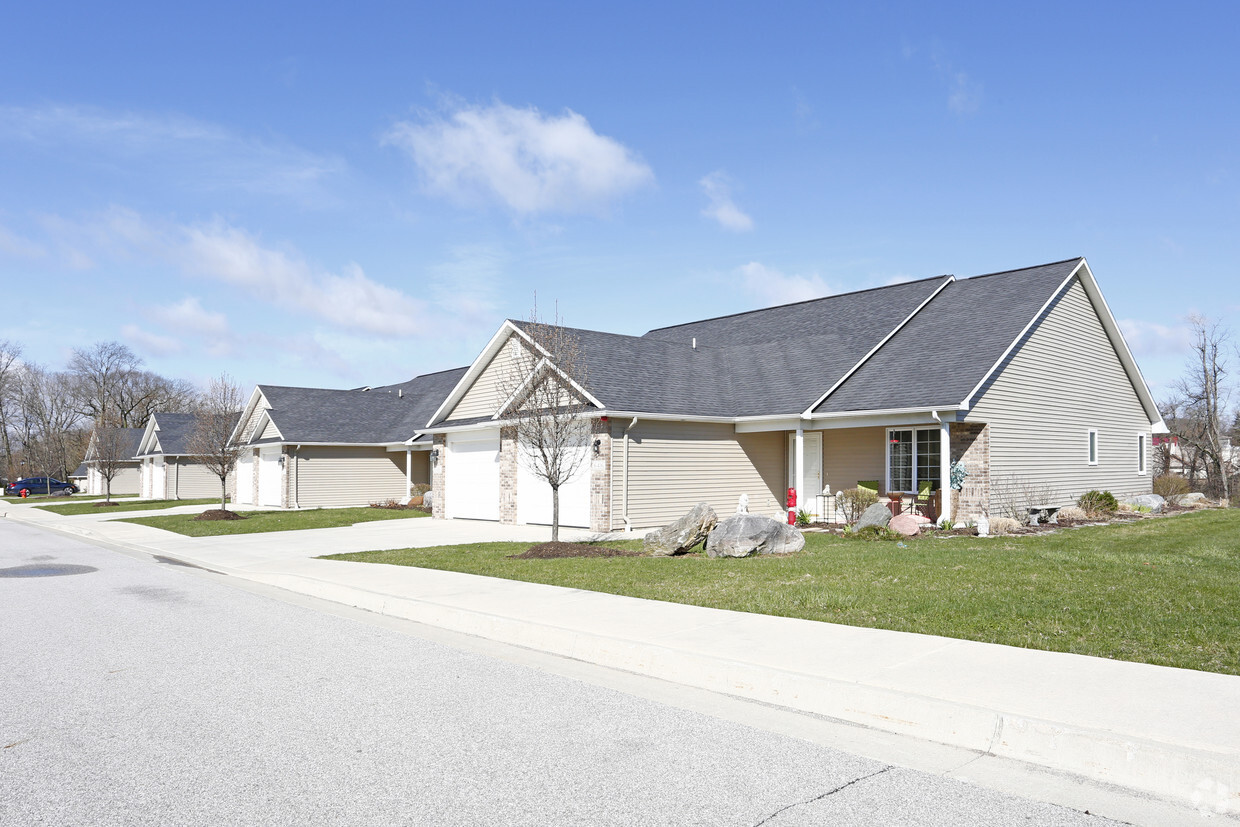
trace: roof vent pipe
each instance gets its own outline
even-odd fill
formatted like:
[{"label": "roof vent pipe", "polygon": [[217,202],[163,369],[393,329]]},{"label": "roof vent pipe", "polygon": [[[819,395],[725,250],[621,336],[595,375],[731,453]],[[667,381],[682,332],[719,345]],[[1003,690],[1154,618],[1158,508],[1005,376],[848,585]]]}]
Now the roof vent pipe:
[{"label": "roof vent pipe", "polygon": [[398,398],[403,398],[403,389],[398,389]]},{"label": "roof vent pipe", "polygon": [[696,350],[696,337],[692,337],[692,349]]}]

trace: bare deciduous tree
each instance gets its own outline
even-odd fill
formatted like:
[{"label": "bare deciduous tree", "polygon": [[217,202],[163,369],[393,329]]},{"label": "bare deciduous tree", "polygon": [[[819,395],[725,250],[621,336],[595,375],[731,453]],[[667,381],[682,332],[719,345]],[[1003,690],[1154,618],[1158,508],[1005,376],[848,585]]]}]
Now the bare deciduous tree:
[{"label": "bare deciduous tree", "polygon": [[221,509],[226,510],[228,476],[234,471],[243,446],[230,441],[244,401],[241,389],[226,373],[209,382],[207,389],[199,398],[194,413],[194,425],[188,438],[186,448],[193,458],[221,480]]},{"label": "bare deciduous tree", "polygon": [[1191,451],[1200,459],[1211,494],[1226,499],[1229,495],[1229,445],[1224,439],[1229,412],[1230,390],[1226,380],[1230,368],[1227,351],[1231,341],[1231,331],[1219,322],[1199,315],[1189,317],[1192,330],[1191,358],[1183,376],[1176,385],[1177,398],[1172,407],[1178,417],[1168,425],[1179,438],[1183,451]]},{"label": "bare deciduous tree", "polygon": [[92,437],[91,446],[88,450],[88,456],[93,462],[97,471],[104,482],[105,490],[105,502],[110,502],[110,487],[112,482],[128,462],[132,461],[132,440],[128,429],[106,426],[96,427]]},{"label": "bare deciduous tree", "polygon": [[0,340],[0,440],[4,453],[4,464],[0,469],[0,475],[12,478],[14,473],[12,444],[10,436],[11,420],[19,403],[19,379],[20,358],[22,351],[20,345],[7,340]]},{"label": "bare deciduous tree", "polygon": [[550,323],[540,321],[535,309],[527,322],[517,323],[524,336],[513,334],[501,355],[504,367],[496,384],[502,403],[501,420],[515,431],[519,461],[536,477],[549,485],[552,492],[552,542],[558,541],[560,513],[559,489],[577,474],[588,461],[591,423],[586,413],[592,408],[582,394],[587,378],[586,364],[579,336],[572,330],[563,326],[558,316]]},{"label": "bare deciduous tree", "polygon": [[88,349],[75,349],[69,361],[67,372],[72,379],[73,398],[79,413],[84,417],[105,426],[124,427],[142,427],[153,413],[163,410],[182,410],[190,405],[196,392],[191,384],[182,380],[170,379],[142,369],[143,361],[126,346],[117,342],[100,342]]},{"label": "bare deciduous tree", "polygon": [[72,402],[71,381],[65,374],[50,372],[36,365],[23,364],[20,376],[20,432],[24,452],[30,471],[40,470],[46,475],[67,479],[68,470],[76,467],[83,454],[81,418]]}]

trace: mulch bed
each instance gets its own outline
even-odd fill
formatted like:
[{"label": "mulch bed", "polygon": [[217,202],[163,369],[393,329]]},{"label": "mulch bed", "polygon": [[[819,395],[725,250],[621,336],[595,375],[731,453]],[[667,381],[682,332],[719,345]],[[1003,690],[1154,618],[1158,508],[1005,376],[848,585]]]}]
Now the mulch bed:
[{"label": "mulch bed", "polygon": [[242,520],[247,519],[244,515],[236,512],[223,509],[210,509],[193,518],[196,521]]},{"label": "mulch bed", "polygon": [[642,552],[608,548],[587,544],[560,542],[549,542],[536,545],[521,554],[507,555],[511,559],[549,559],[579,557],[623,557],[644,556]]},{"label": "mulch bed", "polygon": [[122,503],[115,501],[106,501],[104,502],[97,502],[93,504],[95,508],[106,507],[113,507],[120,506]]}]

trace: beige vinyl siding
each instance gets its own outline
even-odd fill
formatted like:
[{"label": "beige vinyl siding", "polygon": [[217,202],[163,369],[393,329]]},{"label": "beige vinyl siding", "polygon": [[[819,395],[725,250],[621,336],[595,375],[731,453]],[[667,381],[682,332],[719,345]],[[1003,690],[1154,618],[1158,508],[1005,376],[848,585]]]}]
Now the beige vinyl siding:
[{"label": "beige vinyl siding", "polygon": [[[652,422],[639,422],[629,433],[628,515],[633,527],[640,528],[662,525],[677,519],[698,502],[708,502],[723,518],[734,512],[740,493],[748,494],[750,512],[779,518],[783,515],[781,500],[785,475],[785,434],[781,432],[737,434],[729,424]],[[624,423],[617,423],[612,438],[612,522],[616,527],[624,524]]]},{"label": "beige vinyl siding", "polygon": [[282,437],[275,425],[274,421],[268,420],[258,438],[262,440],[271,439],[281,439]]},{"label": "beige vinyl siding", "polygon": [[256,404],[239,435],[239,441],[243,443],[249,441],[255,429],[263,411],[268,410],[270,406],[264,395],[260,393]]},{"label": "beige vinyl siding", "polygon": [[885,487],[886,467],[886,455],[885,450],[886,430],[882,427],[831,429],[823,431],[824,473],[824,484],[829,485],[832,492],[855,488],[860,480],[877,480],[881,491]]},{"label": "beige vinyl siding", "polygon": [[220,495],[220,482],[218,477],[203,466],[187,458],[174,456],[166,458],[165,464],[167,484],[167,497],[181,499],[216,497]]},{"label": "beige vinyl siding", "polygon": [[[1151,492],[1152,474],[1137,475],[1138,434],[1146,434],[1148,450],[1151,423],[1080,281],[1076,280],[1015,352],[998,377],[967,414],[966,420],[990,424],[989,453],[992,515],[1000,513],[1007,477],[1053,489],[1057,505],[1068,504],[1089,489],[1109,490],[1119,497]],[[1098,429],[1099,464],[1088,465],[1088,430]]]},{"label": "beige vinyl siding", "polygon": [[482,372],[445,419],[459,419],[493,415],[503,401],[500,397],[500,386],[503,382],[503,376],[510,369],[514,359],[509,349],[517,346],[511,339]]},{"label": "beige vinyl siding", "polygon": [[410,453],[411,471],[411,480],[413,484],[431,484],[431,472],[429,456],[429,451],[414,451]]},{"label": "beige vinyl siding", "polygon": [[344,506],[363,506],[373,502],[391,499],[402,500],[406,494],[404,452],[390,452],[381,447],[331,446],[307,446],[298,451],[290,461],[292,465],[289,482],[294,494],[289,504],[301,507]]}]

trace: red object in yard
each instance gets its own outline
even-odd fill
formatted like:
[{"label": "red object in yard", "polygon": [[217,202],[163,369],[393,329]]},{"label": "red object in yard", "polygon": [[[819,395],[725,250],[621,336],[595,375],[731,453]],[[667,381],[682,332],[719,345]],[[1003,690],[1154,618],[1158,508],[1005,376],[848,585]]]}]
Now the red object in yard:
[{"label": "red object in yard", "polygon": [[797,504],[797,497],[795,488],[791,487],[787,489],[787,507],[791,509],[795,508]]},{"label": "red object in yard", "polygon": [[796,513],[794,508],[789,508],[787,515],[788,525],[796,525]]}]

